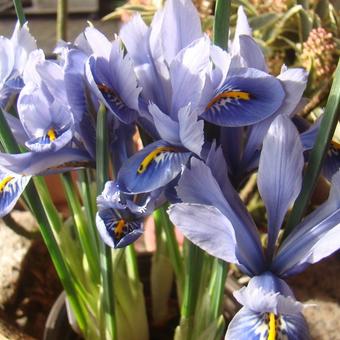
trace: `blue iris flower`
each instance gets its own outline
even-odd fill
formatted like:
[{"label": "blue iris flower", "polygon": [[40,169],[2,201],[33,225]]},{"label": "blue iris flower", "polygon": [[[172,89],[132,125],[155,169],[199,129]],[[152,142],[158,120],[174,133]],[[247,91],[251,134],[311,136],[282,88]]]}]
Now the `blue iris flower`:
[{"label": "blue iris flower", "polygon": [[64,73],[62,67],[55,62],[46,60],[42,51],[38,50],[31,53],[22,74],[25,85],[21,91],[18,100],[17,106],[20,120],[5,112],[5,116],[18,143],[28,148],[29,152],[18,154],[0,153],[0,168],[4,177],[2,178],[3,193],[0,197],[1,215],[8,213],[12,208],[27,184],[31,176],[66,171],[76,168],[90,165],[94,158],[88,151],[81,134],[75,123],[75,116],[68,104],[64,82]]},{"label": "blue iris flower", "polygon": [[28,24],[26,23],[21,27],[18,21],[12,36],[11,39],[1,36],[0,37],[0,107],[4,108],[10,96],[19,92],[23,85],[23,79],[22,81],[23,72],[31,52],[37,49],[36,42],[34,38],[30,34],[28,28]]},{"label": "blue iris flower", "polygon": [[288,117],[279,115],[272,123],[264,140],[259,163],[258,178],[258,188],[267,209],[268,221],[268,244],[263,250],[255,224],[230,183],[225,177],[227,167],[221,150],[212,148],[207,158],[206,164],[196,159],[192,159],[190,168],[185,169],[178,184],[177,193],[182,202],[170,207],[169,214],[171,219],[182,231],[186,237],[210,254],[231,263],[236,263],[244,273],[252,277],[248,287],[236,293],[236,297],[243,307],[230,324],[225,339],[256,339],[269,338],[279,334],[285,334],[290,339],[308,339],[308,329],[301,313],[302,305],[295,301],[293,294],[282,278],[301,272],[310,264],[317,262],[340,248],[339,234],[340,228],[340,171],[333,178],[331,191],[327,201],[304,219],[281,244],[277,246],[278,234],[287,211],[301,190],[303,163],[303,149],[298,132]]},{"label": "blue iris flower", "polygon": [[[229,53],[213,45],[202,33],[198,14],[191,1],[179,0],[169,0],[162,11],[157,12],[150,27],[143,22],[140,16],[136,16],[120,30],[120,36],[134,63],[134,70],[139,84],[142,88],[140,99],[140,116],[138,121],[154,139],[161,139],[138,153],[124,164],[118,176],[118,183],[122,191],[133,193],[149,191],[167,184],[179,174],[191,155],[201,156],[203,142],[202,119],[224,127],[241,127],[265,121],[275,114],[283,114],[297,104],[297,97],[303,95],[300,90],[293,99],[293,86],[286,88],[284,82],[277,78],[271,76],[267,73],[262,52],[250,35],[247,20],[242,10],[239,14],[238,26],[232,49]],[[297,79],[297,87],[305,88],[305,80]],[[183,142],[183,132],[191,130],[191,135],[187,134]],[[294,74],[292,70],[282,77],[286,78]],[[189,120],[182,120],[185,115],[190,116]],[[294,83],[296,79],[290,79],[290,83]],[[183,114],[184,111],[192,111],[188,114]]]},{"label": "blue iris flower", "polygon": [[110,181],[105,184],[104,190],[101,195],[97,197],[98,212],[96,218],[96,224],[101,237],[106,244],[113,248],[119,248],[124,247],[130,244],[140,237],[143,233],[143,222],[145,217],[151,214],[153,210],[164,203],[164,196],[158,191],[149,194],[137,195],[128,195],[121,193],[115,181]]}]

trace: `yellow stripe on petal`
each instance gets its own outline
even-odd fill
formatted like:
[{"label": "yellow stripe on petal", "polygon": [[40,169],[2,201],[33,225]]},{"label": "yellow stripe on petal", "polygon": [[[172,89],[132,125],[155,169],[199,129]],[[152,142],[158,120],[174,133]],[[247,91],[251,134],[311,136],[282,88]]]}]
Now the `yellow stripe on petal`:
[{"label": "yellow stripe on petal", "polygon": [[124,219],[120,219],[117,224],[114,230],[115,236],[119,239],[121,238],[123,233],[123,229],[125,225],[125,221]]},{"label": "yellow stripe on petal", "polygon": [[145,172],[151,163],[151,162],[156,160],[162,153],[171,152],[178,152],[178,150],[174,147],[166,146],[162,146],[155,149],[146,156],[140,164],[140,165],[137,171],[138,174],[141,174]]},{"label": "yellow stripe on petal", "polygon": [[12,176],[8,176],[6,177],[2,180],[0,182],[0,192],[3,192],[6,186],[10,181],[14,179],[14,177]]},{"label": "yellow stripe on petal", "polygon": [[214,105],[224,99],[244,100],[248,101],[249,100],[251,99],[250,93],[242,91],[226,91],[219,94],[210,101],[207,106],[207,109],[209,109]]},{"label": "yellow stripe on petal", "polygon": [[54,141],[56,138],[56,131],[52,128],[48,130],[47,135],[50,141]]},{"label": "yellow stripe on petal", "polygon": [[276,330],[277,328],[276,322],[276,318],[274,313],[269,313],[269,317],[268,332],[268,340],[276,340],[276,336],[277,334]]}]

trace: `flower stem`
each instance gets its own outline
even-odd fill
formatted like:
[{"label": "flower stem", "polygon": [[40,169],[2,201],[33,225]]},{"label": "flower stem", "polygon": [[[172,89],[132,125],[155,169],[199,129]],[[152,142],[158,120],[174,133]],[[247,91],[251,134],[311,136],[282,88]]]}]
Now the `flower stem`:
[{"label": "flower stem", "polygon": [[325,157],[340,116],[340,109],[339,105],[340,101],[340,94],[339,90],[340,86],[340,59],[335,72],[335,75],[328,99],[323,117],[315,144],[311,152],[309,160],[303,180],[301,192],[296,200],[286,226],[282,239],[283,240],[287,237],[301,220],[314,189],[321,170],[322,164]]},{"label": "flower stem", "polygon": [[[101,303],[104,310],[104,325],[108,328],[104,330],[105,334],[101,334],[101,339],[117,340],[117,333],[114,304],[115,299],[114,296],[114,291],[112,267],[112,255],[111,250],[102,240],[100,243],[100,261],[102,276],[102,290]],[[102,104],[97,115],[96,157],[97,171],[97,194],[100,195],[108,178],[108,171],[109,167],[108,156],[109,155],[108,148],[108,142],[107,115],[105,107]]]},{"label": "flower stem", "polygon": [[56,36],[57,42],[62,39],[63,40],[67,40],[67,22],[68,4],[68,0],[58,0],[57,11],[57,19]]},{"label": "flower stem", "polygon": [[96,241],[96,237],[92,228],[87,225],[85,218],[84,213],[80,204],[79,199],[77,195],[76,189],[72,180],[70,173],[64,173],[61,177],[68,203],[73,216],[74,220],[78,233],[80,242],[85,255],[89,265],[91,279],[95,282],[99,282],[100,275],[99,266],[99,261],[97,245]]},{"label": "flower stem", "polygon": [[26,21],[25,15],[23,9],[21,0],[13,0],[13,2],[15,9],[16,14],[20,24],[20,26],[23,26]]}]

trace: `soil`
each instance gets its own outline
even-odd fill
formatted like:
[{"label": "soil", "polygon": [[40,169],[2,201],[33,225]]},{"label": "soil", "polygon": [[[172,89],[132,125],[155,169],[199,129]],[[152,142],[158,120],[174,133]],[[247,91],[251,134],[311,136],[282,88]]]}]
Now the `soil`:
[{"label": "soil", "polygon": [[[32,241],[16,234],[0,221],[0,248],[1,252],[0,263],[1,268],[0,277],[0,338],[4,337],[11,340],[20,339],[42,339],[45,323],[49,310],[62,289],[45,246],[40,238]],[[303,273],[289,280],[289,283],[295,292],[297,299],[307,304],[314,305],[305,309],[304,313],[310,328],[312,339],[319,340],[340,340],[340,287],[339,283],[340,261],[340,254],[338,253],[317,264],[312,266]],[[27,212],[15,211],[12,215],[18,223],[32,231],[36,228],[32,218]],[[230,299],[226,299],[226,306],[235,312],[238,308]],[[229,280],[227,286],[230,291],[238,288],[238,283]],[[166,339],[161,336],[156,339]],[[232,315],[226,315],[228,319]],[[19,334],[18,330],[25,334]]]}]

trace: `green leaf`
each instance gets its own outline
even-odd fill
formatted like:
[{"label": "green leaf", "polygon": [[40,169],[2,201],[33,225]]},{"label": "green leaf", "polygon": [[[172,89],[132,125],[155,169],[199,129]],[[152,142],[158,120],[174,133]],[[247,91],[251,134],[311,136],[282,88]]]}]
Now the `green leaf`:
[{"label": "green leaf", "polygon": [[277,13],[266,13],[256,16],[255,16],[249,19],[249,23],[252,29],[255,30],[260,30],[269,27],[274,26],[277,22],[280,17],[281,16]]}]

